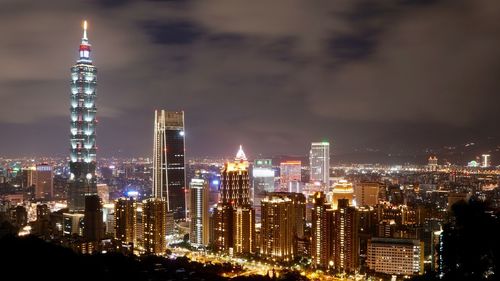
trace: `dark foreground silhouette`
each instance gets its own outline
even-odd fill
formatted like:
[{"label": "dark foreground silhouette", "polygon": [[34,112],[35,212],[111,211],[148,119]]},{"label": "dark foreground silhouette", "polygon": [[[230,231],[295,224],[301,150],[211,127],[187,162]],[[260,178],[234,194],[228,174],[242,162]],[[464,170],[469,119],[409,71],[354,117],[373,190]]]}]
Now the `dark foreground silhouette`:
[{"label": "dark foreground silhouette", "polygon": [[[203,264],[190,261],[186,258],[169,259],[155,256],[145,256],[141,257],[127,256],[117,253],[86,255],[77,254],[71,250],[42,240],[33,236],[23,237],[17,237],[7,234],[0,239],[0,280],[121,280],[125,281],[132,280],[205,280],[226,281],[230,279],[219,275],[225,272],[236,271],[240,269],[229,264]],[[307,280],[296,273],[291,272],[281,276],[277,279],[266,276],[252,276],[238,277],[230,280],[259,280],[265,281],[274,280]]]}]

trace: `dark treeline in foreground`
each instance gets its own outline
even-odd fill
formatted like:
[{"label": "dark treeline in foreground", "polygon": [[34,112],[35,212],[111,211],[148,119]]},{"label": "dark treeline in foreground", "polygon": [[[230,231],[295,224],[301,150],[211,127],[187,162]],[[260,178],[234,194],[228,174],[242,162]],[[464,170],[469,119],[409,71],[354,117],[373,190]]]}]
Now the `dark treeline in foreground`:
[{"label": "dark treeline in foreground", "polygon": [[[6,234],[11,228],[5,223],[0,226],[3,236],[0,240],[0,280],[121,280],[201,280],[227,281],[231,279],[220,276],[221,274],[237,271],[242,269],[228,264],[203,264],[189,261],[186,257],[180,257],[176,259],[171,259],[155,256],[126,256],[119,253],[84,255],[77,254],[71,250],[42,240],[33,236],[23,237],[17,237],[11,234]],[[307,280],[297,273],[291,272],[277,278],[272,278],[268,276],[252,276],[238,277],[230,280],[260,280],[264,281],[279,280]]]},{"label": "dark treeline in foreground", "polygon": [[447,281],[458,280],[470,281],[483,280],[500,280],[500,213],[496,210],[490,210],[487,203],[471,200],[468,202],[459,202],[452,206],[452,212],[453,216],[448,223],[444,225],[443,230],[441,244],[436,246],[441,248],[440,270],[438,273],[428,274],[412,279],[415,280],[443,280]]}]

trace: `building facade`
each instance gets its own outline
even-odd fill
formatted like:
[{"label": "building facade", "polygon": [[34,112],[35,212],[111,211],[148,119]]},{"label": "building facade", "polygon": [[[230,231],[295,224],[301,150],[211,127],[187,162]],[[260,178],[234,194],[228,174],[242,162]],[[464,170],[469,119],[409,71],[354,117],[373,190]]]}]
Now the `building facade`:
[{"label": "building facade", "polygon": [[53,196],[53,171],[52,166],[46,163],[36,165],[35,178],[34,176],[35,194],[35,199],[50,200]]},{"label": "building facade", "polygon": [[332,231],[333,211],[327,203],[325,194],[322,192],[318,192],[314,194],[313,203],[314,203],[312,211],[311,246],[311,250],[312,266],[316,268],[322,268],[324,269],[329,267],[333,264],[332,255],[333,248],[332,245]]},{"label": "building facade", "polygon": [[135,199],[131,198],[119,198],[115,203],[115,212],[114,216],[115,220],[115,238],[116,238],[125,243],[133,243],[135,246],[137,243],[137,237],[136,233],[137,223],[137,203]]},{"label": "building facade", "polygon": [[203,179],[200,172],[196,171],[195,178],[191,179],[190,186],[190,203],[191,209],[189,214],[190,216],[190,241],[193,245],[200,246],[204,246],[208,245],[209,239],[209,203],[208,205],[209,197],[209,186],[207,181]]},{"label": "building facade", "polygon": [[378,204],[379,198],[379,191],[381,187],[381,184],[377,182],[361,182],[354,185],[354,195],[356,202],[356,206],[373,207]]},{"label": "building facade", "polygon": [[332,239],[333,241],[333,265],[336,272],[341,273],[352,273],[356,271],[358,267],[359,250],[358,231],[358,227],[356,213],[356,209],[349,205],[349,199],[340,199],[336,210],[334,210]]},{"label": "building facade", "polygon": [[68,206],[70,211],[75,212],[82,212],[85,208],[85,195],[96,195],[96,153],[97,149],[96,142],[96,127],[97,123],[96,116],[96,87],[97,69],[93,64],[90,56],[91,48],[87,36],[87,24],[85,20],[84,25],[84,31],[79,50],[79,58],[76,63],[71,69],[71,96],[70,113],[71,117],[70,136],[70,168],[69,195]]},{"label": "building facade", "polygon": [[295,185],[300,184],[301,180],[301,161],[286,161],[281,163],[280,164],[280,191],[285,192],[291,191]]},{"label": "building facade", "polygon": [[156,198],[165,198],[168,206],[168,210],[174,212],[174,219],[182,219],[186,218],[185,177],[185,142],[184,119],[184,111],[173,112],[162,110],[155,110],[154,129],[153,166],[153,196]]},{"label": "building facade", "polygon": [[330,143],[325,141],[321,142],[314,142],[311,144],[310,157],[309,156],[310,164],[310,182],[320,182],[328,187],[329,183],[330,163]]},{"label": "building facade", "polygon": [[274,192],[275,172],[272,166],[272,159],[256,159],[253,164],[252,171],[252,193],[251,197],[253,200],[253,206],[255,210],[256,216],[256,221],[260,223],[261,209],[261,200],[265,197],[267,193]]},{"label": "building facade", "polygon": [[250,185],[248,169],[249,164],[241,145],[234,162],[229,162],[225,164],[221,171],[220,192],[219,202],[213,212],[214,237],[213,242],[216,250],[220,252],[226,252],[236,254],[243,254],[254,253],[256,248],[255,233],[255,214],[250,197]]},{"label": "building facade", "polygon": [[367,265],[370,270],[379,273],[394,275],[410,276],[423,274],[424,267],[424,251],[423,242],[418,240],[408,239],[384,238],[371,238],[368,243]]},{"label": "building facade", "polygon": [[271,193],[261,201],[262,217],[260,235],[260,254],[268,259],[275,261],[282,261],[286,262],[291,261],[294,259],[296,247],[294,247],[297,228],[294,224],[296,223],[295,214],[295,207],[291,199],[284,194],[277,194]]},{"label": "building facade", "polygon": [[142,208],[143,218],[142,222],[143,226],[143,244],[145,252],[151,254],[162,255],[166,253],[166,249],[167,211],[167,202],[165,198],[151,198],[144,201]]}]

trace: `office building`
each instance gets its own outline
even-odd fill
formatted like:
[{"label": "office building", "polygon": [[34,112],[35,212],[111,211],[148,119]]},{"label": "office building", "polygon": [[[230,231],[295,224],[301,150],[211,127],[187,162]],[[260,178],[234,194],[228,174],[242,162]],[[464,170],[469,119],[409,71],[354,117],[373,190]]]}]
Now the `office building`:
[{"label": "office building", "polygon": [[46,163],[41,164],[37,164],[36,167],[34,180],[35,192],[35,199],[47,200],[51,200],[53,196],[53,173],[52,166]]},{"label": "office building", "polygon": [[356,202],[356,206],[373,207],[378,204],[379,198],[379,192],[381,184],[377,182],[362,182],[354,184],[354,197]]},{"label": "office building", "polygon": [[136,230],[137,218],[137,201],[133,198],[119,198],[115,203],[115,238],[116,238],[125,243],[133,243],[135,246],[137,242]]},{"label": "office building", "polygon": [[254,253],[256,248],[255,233],[255,212],[252,206],[250,198],[250,189],[248,167],[249,165],[241,145],[234,162],[229,162],[225,164],[221,171],[220,194],[220,200],[213,212],[214,234],[214,243],[216,250],[236,254],[243,254]]},{"label": "office building", "polygon": [[272,166],[272,159],[258,159],[254,161],[252,169],[252,190],[253,206],[255,210],[256,216],[256,221],[260,223],[261,207],[261,200],[265,197],[267,193],[274,192],[275,172]]},{"label": "office building", "polygon": [[280,191],[285,192],[290,191],[294,186],[298,185],[301,181],[301,161],[286,161],[281,163],[280,164]]},{"label": "office building", "polygon": [[155,110],[154,129],[153,168],[153,196],[158,199],[165,198],[168,206],[168,210],[173,212],[175,219],[186,219],[185,178],[185,142],[184,119],[184,111],[173,112],[162,110]]},{"label": "office building", "polygon": [[85,197],[84,227],[83,232],[83,236],[87,242],[95,242],[99,241],[103,238],[105,227],[103,221],[103,217],[102,204],[98,195],[89,195]]},{"label": "office building", "polygon": [[423,274],[424,266],[424,250],[423,243],[418,240],[406,239],[384,238],[371,238],[368,243],[367,265],[370,270],[377,273],[381,273],[393,275],[408,276],[419,275]]},{"label": "office building", "polygon": [[142,209],[143,215],[143,243],[146,254],[147,253],[159,255],[164,255],[166,251],[167,209],[167,203],[166,198],[151,198],[144,201]]},{"label": "office building", "polygon": [[330,143],[326,141],[321,142],[312,142],[311,147],[309,158],[310,162],[310,182],[319,182],[326,186],[329,186],[330,161]]},{"label": "office building", "polygon": [[202,178],[200,171],[196,171],[195,176],[190,183],[190,200],[191,204],[190,217],[190,243],[196,246],[204,246],[208,245],[209,239],[209,206],[208,202],[209,198],[209,188],[208,181]]},{"label": "office building", "polygon": [[70,141],[71,150],[70,157],[70,170],[68,207],[71,212],[81,212],[85,210],[85,195],[96,195],[96,153],[97,149],[96,142],[96,127],[97,123],[96,118],[96,87],[97,69],[93,64],[90,56],[91,50],[91,46],[87,37],[87,23],[85,20],[84,25],[84,31],[79,50],[79,58],[76,63],[71,69],[71,93],[70,116],[71,114]]},{"label": "office building", "polygon": [[237,154],[234,162],[226,162],[221,172],[220,191],[220,203],[227,204],[234,206],[248,205],[251,203],[250,198],[250,194],[249,175],[248,171],[249,165],[248,161],[241,146]]}]

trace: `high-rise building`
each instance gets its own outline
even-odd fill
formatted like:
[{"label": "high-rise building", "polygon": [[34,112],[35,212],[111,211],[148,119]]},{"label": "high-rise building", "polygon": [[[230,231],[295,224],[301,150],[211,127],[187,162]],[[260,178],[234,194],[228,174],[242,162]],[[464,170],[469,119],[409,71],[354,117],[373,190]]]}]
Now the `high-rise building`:
[{"label": "high-rise building", "polygon": [[52,199],[53,195],[53,175],[52,166],[46,163],[41,164],[37,164],[36,167],[35,178],[34,182],[35,188],[35,199],[41,199],[48,200]]},{"label": "high-rise building", "polygon": [[250,198],[250,190],[248,169],[249,165],[241,145],[234,162],[229,162],[225,164],[221,171],[220,194],[220,200],[213,212],[214,234],[214,243],[216,250],[238,254],[254,253],[256,245],[255,240],[255,212],[252,206]]},{"label": "high-rise building", "polygon": [[335,184],[332,193],[331,201],[332,209],[336,210],[337,209],[338,201],[341,199],[348,199],[349,201],[349,205],[353,205],[354,193],[353,184],[345,180],[341,180],[336,183]]},{"label": "high-rise building", "polygon": [[252,169],[252,190],[253,190],[251,198],[253,198],[253,206],[255,210],[256,216],[256,221],[260,223],[261,209],[261,201],[265,196],[268,192],[274,192],[275,173],[272,166],[272,159],[258,159],[254,161]]},{"label": "high-rise building", "polygon": [[191,179],[190,186],[190,199],[191,203],[190,218],[190,240],[192,244],[199,246],[203,245],[204,246],[208,245],[209,239],[209,206],[208,202],[209,198],[209,186],[207,181],[202,178],[200,171],[196,171],[195,178]]},{"label": "high-rise building", "polygon": [[311,235],[312,233],[311,249],[312,265],[316,268],[327,268],[333,266],[332,254],[333,250],[332,239],[332,231],[333,211],[327,203],[325,194],[322,192],[316,192],[313,199],[312,222]]},{"label": "high-rise building", "polygon": [[166,249],[167,211],[167,202],[165,198],[151,198],[144,201],[142,209],[143,215],[143,243],[146,253],[161,255],[165,254]]},{"label": "high-rise building", "polygon": [[435,156],[430,156],[428,159],[428,164],[427,166],[428,170],[432,171],[436,171],[438,166],[438,158]]},{"label": "high-rise building", "polygon": [[216,252],[229,252],[233,247],[233,209],[231,205],[227,204],[219,203],[213,210],[213,241],[214,247]]},{"label": "high-rise building", "polygon": [[163,110],[155,111],[154,128],[153,174],[153,196],[156,198],[165,198],[168,206],[168,210],[174,212],[174,219],[182,219],[186,218],[185,178],[185,142],[184,119],[184,111],[172,112]]},{"label": "high-rise building", "polygon": [[233,207],[233,244],[234,242],[233,250],[235,254],[246,254],[255,253],[256,246],[255,229],[255,212],[253,208],[249,205],[242,205]]},{"label": "high-rise building", "polygon": [[321,142],[313,142],[311,145],[310,156],[309,161],[310,159],[310,182],[320,182],[329,187],[330,160],[330,143],[326,141]]},{"label": "high-rise building", "polygon": [[86,240],[90,242],[95,242],[101,240],[103,236],[105,228],[103,221],[103,217],[102,204],[98,195],[86,195],[85,198],[85,211],[84,216],[83,235]]},{"label": "high-rise building", "polygon": [[410,276],[423,274],[424,266],[424,251],[423,242],[418,240],[389,238],[371,238],[368,243],[367,265],[370,270],[374,272],[395,275]]},{"label": "high-rise building", "polygon": [[31,167],[26,167],[22,169],[22,178],[21,187],[27,189],[25,188],[29,188],[33,186],[35,181],[36,167],[34,166],[29,166]]},{"label": "high-rise building", "polygon": [[351,273],[357,270],[359,254],[358,235],[358,228],[355,207],[349,206],[349,199],[339,199],[337,208],[334,212],[333,223],[333,251],[334,255],[333,262],[335,271],[341,273]]},{"label": "high-rise building", "polygon": [[248,172],[249,164],[241,145],[234,162],[226,162],[221,172],[220,193],[220,203],[234,205],[232,206],[249,205],[250,203],[250,195],[249,174]]},{"label": "high-rise building", "polygon": [[487,168],[491,166],[491,155],[489,154],[482,154],[481,159],[481,167],[483,168]]},{"label": "high-rise building", "polygon": [[137,242],[136,230],[137,218],[137,201],[133,198],[119,198],[115,203],[115,237],[121,241],[125,243],[133,243],[135,246]]},{"label": "high-rise building", "polygon": [[286,196],[284,192],[279,194],[271,193],[262,200],[262,216],[260,236],[260,251],[261,255],[274,261],[292,261],[296,253],[294,251],[294,244],[296,228],[294,225],[296,223],[295,216],[295,209],[291,199]]},{"label": "high-rise building", "polygon": [[87,23],[85,20],[83,37],[79,49],[79,58],[76,63],[71,69],[71,103],[70,110],[71,118],[70,141],[71,148],[70,161],[69,198],[68,204],[69,210],[73,212],[80,212],[85,210],[85,195],[96,195],[96,153],[97,149],[96,142],[96,124],[97,126],[95,101],[96,99],[96,85],[97,69],[93,64],[90,56],[91,48],[87,36]]},{"label": "high-rise building", "polygon": [[362,182],[354,184],[354,195],[356,203],[356,206],[365,206],[372,207],[378,204],[379,192],[381,184],[377,182]]},{"label": "high-rise building", "polygon": [[299,184],[301,181],[301,161],[286,161],[281,163],[280,164],[280,191],[285,192],[290,191],[290,189],[293,189],[293,186]]}]

